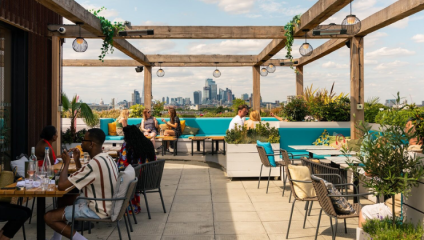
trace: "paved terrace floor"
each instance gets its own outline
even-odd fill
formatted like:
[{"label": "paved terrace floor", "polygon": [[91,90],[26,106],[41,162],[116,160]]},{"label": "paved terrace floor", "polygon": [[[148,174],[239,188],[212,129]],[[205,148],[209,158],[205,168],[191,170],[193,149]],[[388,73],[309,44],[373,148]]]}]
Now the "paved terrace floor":
[{"label": "paved terrace floor", "polygon": [[[155,193],[148,194],[149,204],[153,219],[148,219],[143,198],[141,198],[142,204],[142,213],[137,215],[138,224],[133,226],[132,239],[167,240],[210,240],[214,239],[221,240],[236,239],[240,240],[285,239],[292,204],[287,202],[290,191],[282,198],[283,183],[279,180],[271,181],[267,195],[265,178],[261,183],[260,189],[257,189],[257,179],[228,179],[219,166],[213,163],[207,163],[191,161],[167,161],[164,172],[162,183],[162,187],[167,213],[163,213],[159,195]],[[311,215],[307,220],[305,229],[302,228],[305,203],[297,202],[294,210],[289,239],[306,240],[314,239],[315,231],[320,208],[318,204],[314,204]],[[118,239],[116,225],[100,223],[95,225],[90,236],[86,231],[84,235],[89,239]],[[348,234],[344,234],[343,221],[339,222],[337,239],[355,239],[356,233],[357,219],[347,219]],[[331,230],[328,217],[323,214],[318,240],[331,239]],[[34,239],[36,228],[36,219],[34,216],[31,224],[25,223],[27,239]],[[124,221],[120,223],[123,239],[127,239]],[[47,240],[52,236],[52,230],[47,227]],[[23,239],[21,230],[13,239]],[[362,198],[361,203],[371,203]],[[0,223],[1,228],[4,223]]]}]

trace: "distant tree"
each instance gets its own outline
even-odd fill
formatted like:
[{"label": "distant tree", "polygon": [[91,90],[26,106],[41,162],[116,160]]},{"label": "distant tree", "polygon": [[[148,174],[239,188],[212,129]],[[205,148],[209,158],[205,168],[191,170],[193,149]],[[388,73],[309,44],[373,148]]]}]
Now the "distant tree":
[{"label": "distant tree", "polygon": [[237,113],[238,109],[239,106],[241,105],[245,105],[246,103],[243,99],[239,98],[237,98],[233,100],[233,103],[232,108],[233,112]]},{"label": "distant tree", "polygon": [[153,111],[152,115],[158,117],[160,117],[162,114],[161,113],[164,109],[165,102],[161,102],[160,100],[155,100],[155,104],[154,102],[152,109],[153,107],[152,111]]},{"label": "distant tree", "polygon": [[134,104],[136,105],[132,105],[129,110],[130,110],[130,116],[128,117],[133,118],[139,118],[143,117],[144,106],[140,104]]}]

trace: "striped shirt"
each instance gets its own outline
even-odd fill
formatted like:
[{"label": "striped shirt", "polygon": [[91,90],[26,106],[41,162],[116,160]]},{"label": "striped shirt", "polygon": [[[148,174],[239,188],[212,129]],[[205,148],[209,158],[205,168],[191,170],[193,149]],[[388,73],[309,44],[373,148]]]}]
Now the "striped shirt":
[{"label": "striped shirt", "polygon": [[[105,153],[100,153],[93,158],[79,170],[68,177],[69,181],[77,188],[83,191],[84,196],[90,198],[113,198],[114,188],[116,185],[118,173],[117,165],[109,155]],[[101,219],[107,218],[111,216],[112,201],[99,201],[89,200],[89,208],[97,214]]]}]

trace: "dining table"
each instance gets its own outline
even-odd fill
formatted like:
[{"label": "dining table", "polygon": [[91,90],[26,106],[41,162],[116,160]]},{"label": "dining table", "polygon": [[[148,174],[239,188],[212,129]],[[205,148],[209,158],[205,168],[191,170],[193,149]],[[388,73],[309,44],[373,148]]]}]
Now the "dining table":
[{"label": "dining table", "polygon": [[[315,155],[319,155],[323,156],[325,155],[332,156],[337,156],[344,155],[346,154],[341,151],[336,149],[326,150],[313,150],[307,149],[307,150],[310,154],[310,155],[312,158],[315,153]],[[350,150],[349,155],[354,155],[357,153],[353,151],[351,151]]]},{"label": "dining table", "polygon": [[293,149],[296,150],[305,150],[309,152],[309,157],[312,158],[313,158],[313,154],[307,150],[334,150],[334,148],[330,146],[322,145],[288,145],[288,147]]},{"label": "dining table", "polygon": [[24,187],[16,187],[18,183],[14,183],[0,189],[0,197],[14,197],[33,198],[37,198],[37,227],[36,240],[46,240],[46,225],[44,219],[46,208],[46,201],[45,201],[47,197],[62,197],[76,187],[72,186],[67,189],[62,191],[57,189],[57,187],[55,184],[51,184],[48,189],[49,190],[44,190],[40,187],[36,188],[27,189]]}]

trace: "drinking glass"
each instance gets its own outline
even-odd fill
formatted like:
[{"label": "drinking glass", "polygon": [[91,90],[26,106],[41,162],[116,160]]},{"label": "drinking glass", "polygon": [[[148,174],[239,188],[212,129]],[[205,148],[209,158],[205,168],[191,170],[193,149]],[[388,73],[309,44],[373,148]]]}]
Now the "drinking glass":
[{"label": "drinking glass", "polygon": [[41,171],[38,175],[38,176],[40,179],[40,183],[42,190],[46,190],[48,186],[47,184],[46,186],[47,181],[49,180],[47,176],[47,173],[45,171]]},{"label": "drinking glass", "polygon": [[35,163],[30,162],[28,165],[28,168],[27,173],[29,177],[29,179],[33,179],[35,174],[35,170],[36,168]]}]

